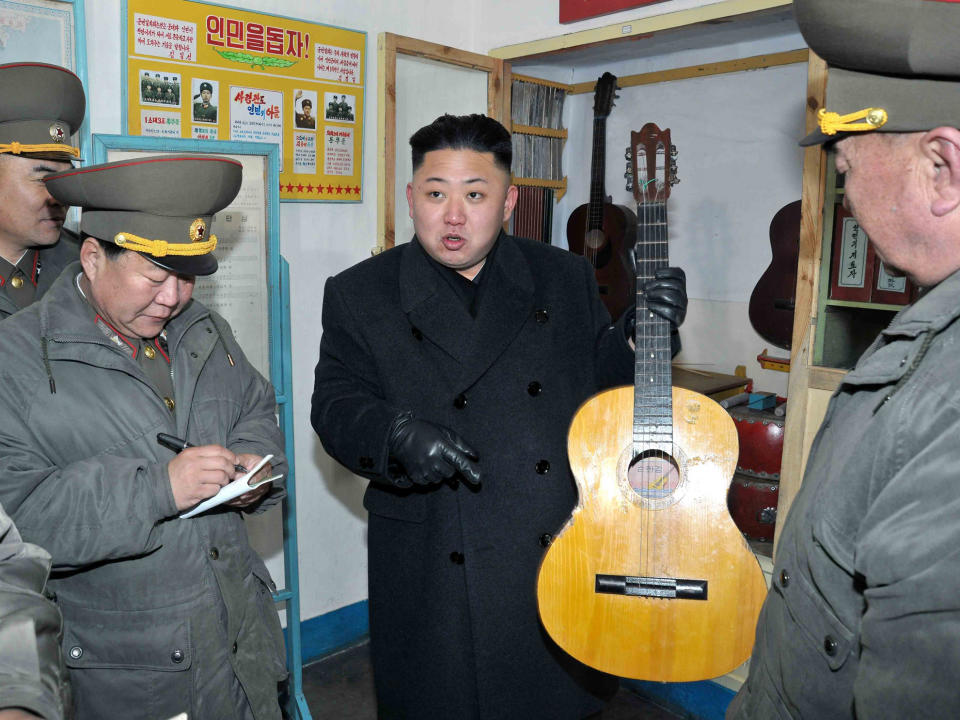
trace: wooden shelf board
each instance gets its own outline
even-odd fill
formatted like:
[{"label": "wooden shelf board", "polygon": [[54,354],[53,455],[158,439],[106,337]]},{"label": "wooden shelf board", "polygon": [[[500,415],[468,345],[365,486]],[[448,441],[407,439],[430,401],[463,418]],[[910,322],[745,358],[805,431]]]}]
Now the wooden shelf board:
[{"label": "wooden shelf board", "polygon": [[904,305],[885,304],[877,303],[831,299],[828,298],[824,303],[828,306],[880,310],[897,312],[903,309]]}]

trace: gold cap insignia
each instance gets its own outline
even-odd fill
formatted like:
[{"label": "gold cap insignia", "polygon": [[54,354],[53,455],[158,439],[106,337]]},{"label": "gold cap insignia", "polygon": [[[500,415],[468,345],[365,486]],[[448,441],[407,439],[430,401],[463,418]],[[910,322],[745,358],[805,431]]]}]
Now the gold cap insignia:
[{"label": "gold cap insignia", "polygon": [[188,233],[190,239],[194,242],[200,242],[204,241],[206,233],[206,224],[202,219],[197,218],[190,225]]},{"label": "gold cap insignia", "polygon": [[63,128],[58,124],[54,124],[50,126],[49,131],[50,137],[57,143],[63,143],[65,136],[65,132]]}]

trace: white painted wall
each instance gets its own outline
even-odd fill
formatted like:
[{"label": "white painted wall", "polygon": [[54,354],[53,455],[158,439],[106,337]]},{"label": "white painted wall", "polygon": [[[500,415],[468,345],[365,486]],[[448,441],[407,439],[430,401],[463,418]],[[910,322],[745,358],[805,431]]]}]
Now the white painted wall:
[{"label": "white painted wall", "polygon": [[[307,619],[366,598],[366,515],[361,503],[364,484],[325,455],[309,424],[309,404],[320,334],[319,314],[324,279],[365,258],[376,243],[377,127],[376,45],[378,32],[388,31],[478,52],[488,52],[491,48],[709,3],[698,0],[671,0],[643,9],[561,27],[557,20],[557,0],[328,0],[321,2],[285,0],[233,0],[227,3],[239,8],[295,17],[367,32],[363,204],[288,203],[281,207],[281,251],[291,265],[293,405],[296,439],[302,618]],[[93,133],[121,133],[121,39],[123,31],[120,0],[86,0],[88,61],[90,83],[89,116]],[[714,333],[740,314],[738,298],[728,298],[719,306],[713,298],[708,312],[699,310],[700,300],[692,302],[685,338],[698,328]],[[709,139],[718,146],[731,137],[750,138],[757,131],[732,133],[726,128],[690,118],[691,128],[680,125],[680,118],[671,117],[678,143],[684,145],[683,163],[696,153],[691,149],[698,134],[709,130]],[[255,524],[255,543],[266,553],[271,571],[281,581],[282,569],[279,554],[279,512]],[[590,141],[584,96],[569,104],[567,125],[571,130],[567,167]],[[799,194],[799,174],[793,197],[781,187],[758,208],[758,247],[766,247],[766,224],[776,208]],[[584,195],[583,187],[571,188],[570,201],[557,208],[556,215],[560,224]],[[687,233],[680,246],[685,263],[694,263],[699,240]],[[793,128],[776,127],[762,133],[786,144]],[[600,74],[595,67],[567,73],[566,79],[579,81]],[[730,167],[730,184],[739,183],[750,168]],[[689,164],[680,170],[685,182],[694,183]],[[791,96],[799,80],[792,78],[790,87],[777,90]],[[754,202],[756,193],[744,193],[741,203]],[[701,195],[699,202],[707,206],[711,200]],[[694,352],[689,338],[685,355]],[[750,155],[749,143],[744,144],[743,155]],[[679,198],[690,186],[680,185]],[[619,143],[609,143],[613,156]],[[746,347],[751,341],[737,339]]]}]

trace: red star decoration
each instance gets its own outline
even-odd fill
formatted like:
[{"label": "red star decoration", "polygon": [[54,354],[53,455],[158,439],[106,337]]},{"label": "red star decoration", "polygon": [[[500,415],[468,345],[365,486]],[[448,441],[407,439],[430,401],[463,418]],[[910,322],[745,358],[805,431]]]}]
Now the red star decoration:
[{"label": "red star decoration", "polygon": [[354,193],[358,195],[360,194],[360,188],[357,186],[355,186],[354,189]]},{"label": "red star decoration", "polygon": [[336,193],[339,194],[343,194],[343,187],[342,187],[338,185],[336,188]]},{"label": "red star decoration", "polygon": [[334,189],[332,185],[328,185],[326,189],[326,192],[329,194],[333,194]]},{"label": "red star decoration", "polygon": [[310,184],[309,184],[306,186],[308,194],[309,193],[313,193],[314,188],[315,187]]},{"label": "red star decoration", "polygon": [[293,191],[294,187],[292,184],[287,184],[286,189],[287,192],[290,193]]},{"label": "red star decoration", "polygon": [[279,191],[282,192],[284,191],[284,186],[281,180],[279,183]]},{"label": "red star decoration", "polygon": [[352,194],[352,188],[348,186],[344,189],[346,190],[346,194]]},{"label": "red star decoration", "polygon": [[304,187],[302,184],[298,184],[296,187],[298,193],[302,193],[304,189]]}]

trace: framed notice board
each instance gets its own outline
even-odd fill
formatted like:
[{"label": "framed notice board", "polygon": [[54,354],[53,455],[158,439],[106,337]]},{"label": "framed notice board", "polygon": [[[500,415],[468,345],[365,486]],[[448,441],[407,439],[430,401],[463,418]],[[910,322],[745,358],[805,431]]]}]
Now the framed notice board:
[{"label": "framed notice board", "polygon": [[123,126],[129,135],[214,141],[273,143],[279,148],[279,199],[286,201],[361,202],[366,33],[342,28],[192,0],[123,0]]},{"label": "framed notice board", "polygon": [[219,240],[215,253],[219,263],[218,271],[208,278],[198,278],[193,296],[226,318],[247,358],[275,387],[279,423],[284,435],[288,469],[286,481],[287,496],[282,503],[282,539],[268,527],[276,522],[273,512],[244,518],[254,547],[265,558],[282,549],[285,586],[274,592],[274,599],[286,608],[286,657],[290,678],[286,715],[295,720],[310,720],[311,716],[302,691],[302,671],[296,507],[296,497],[290,332],[289,266],[279,253],[278,145],[272,144],[106,135],[93,135],[93,162],[99,163],[160,154],[215,154],[229,157],[243,164],[242,188],[232,204],[216,214],[212,227]]}]

